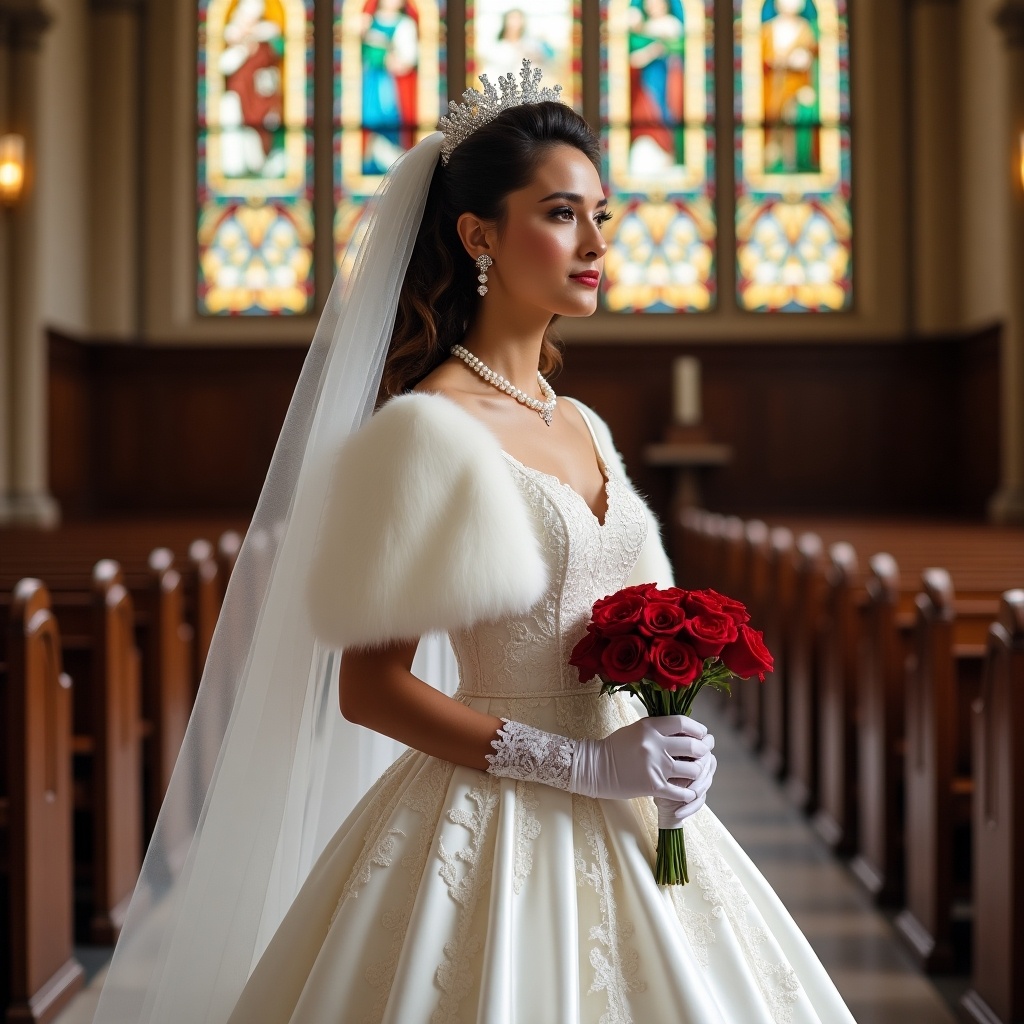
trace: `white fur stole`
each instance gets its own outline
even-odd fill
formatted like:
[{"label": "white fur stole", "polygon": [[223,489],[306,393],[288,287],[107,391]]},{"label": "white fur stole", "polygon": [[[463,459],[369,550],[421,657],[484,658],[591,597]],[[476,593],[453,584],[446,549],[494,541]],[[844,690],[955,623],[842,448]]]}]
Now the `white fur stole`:
[{"label": "white fur stole", "polygon": [[412,640],[434,630],[449,630],[528,611],[544,592],[548,577],[531,516],[494,435],[474,417],[448,398],[427,393],[412,393],[392,398],[343,444],[336,459],[318,535],[307,595],[315,634],[334,646],[377,647],[394,640]]}]

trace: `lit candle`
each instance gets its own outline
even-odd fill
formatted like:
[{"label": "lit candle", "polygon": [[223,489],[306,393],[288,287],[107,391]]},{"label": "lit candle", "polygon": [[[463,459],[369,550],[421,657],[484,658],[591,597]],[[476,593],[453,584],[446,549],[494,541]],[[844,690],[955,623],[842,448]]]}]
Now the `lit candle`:
[{"label": "lit candle", "polygon": [[675,423],[684,426],[694,426],[701,422],[701,389],[699,360],[691,356],[685,356],[675,359],[673,370],[673,408]]}]

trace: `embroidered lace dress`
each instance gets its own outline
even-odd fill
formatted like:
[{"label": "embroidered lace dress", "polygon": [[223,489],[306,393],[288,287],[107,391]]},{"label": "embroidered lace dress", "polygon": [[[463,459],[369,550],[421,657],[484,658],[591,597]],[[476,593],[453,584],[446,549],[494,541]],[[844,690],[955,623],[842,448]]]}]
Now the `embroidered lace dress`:
[{"label": "embroidered lace dress", "polygon": [[[842,1024],[854,1020],[806,940],[767,882],[706,805],[685,823],[690,885],[659,888],[652,873],[658,819],[652,799],[613,801],[579,797],[540,782],[502,778],[409,750],[383,774],[328,843],[246,985],[229,1024],[533,1024]],[[604,522],[570,486],[503,453],[537,524],[550,574],[547,591],[527,615],[478,625],[449,636],[461,670],[457,700],[494,715],[573,737],[600,737],[638,718],[626,696],[601,696],[597,684],[581,690],[567,657],[585,631],[593,601],[623,586],[646,540],[644,509],[626,481],[611,473],[593,437],[606,482]]]}]

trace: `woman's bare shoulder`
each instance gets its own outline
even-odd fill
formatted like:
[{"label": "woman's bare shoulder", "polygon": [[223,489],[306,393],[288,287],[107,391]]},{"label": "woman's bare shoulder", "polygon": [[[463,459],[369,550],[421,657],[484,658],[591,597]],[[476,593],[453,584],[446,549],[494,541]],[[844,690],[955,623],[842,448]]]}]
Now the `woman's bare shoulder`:
[{"label": "woman's bare shoulder", "polygon": [[438,394],[454,402],[478,418],[486,422],[487,405],[492,396],[487,385],[480,387],[483,382],[477,382],[471,379],[467,381],[464,366],[446,363],[434,369],[411,389],[413,392]]}]

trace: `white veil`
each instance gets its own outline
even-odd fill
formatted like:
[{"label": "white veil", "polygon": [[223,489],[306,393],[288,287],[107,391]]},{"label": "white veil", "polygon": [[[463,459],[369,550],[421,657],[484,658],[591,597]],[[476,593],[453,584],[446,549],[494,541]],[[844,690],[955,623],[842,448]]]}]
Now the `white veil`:
[{"label": "white veil", "polygon": [[[336,691],[340,651],[327,649],[312,636],[304,589],[337,445],[372,414],[406,272],[444,136],[436,130],[393,163],[362,214],[305,360],[251,525],[231,577],[186,735],[100,996],[93,1024],[213,1024],[227,1019],[249,975],[325,843],[387,765],[405,749],[394,741],[342,719]],[[446,637],[434,635],[421,641],[413,672],[451,694],[457,671]]]}]

